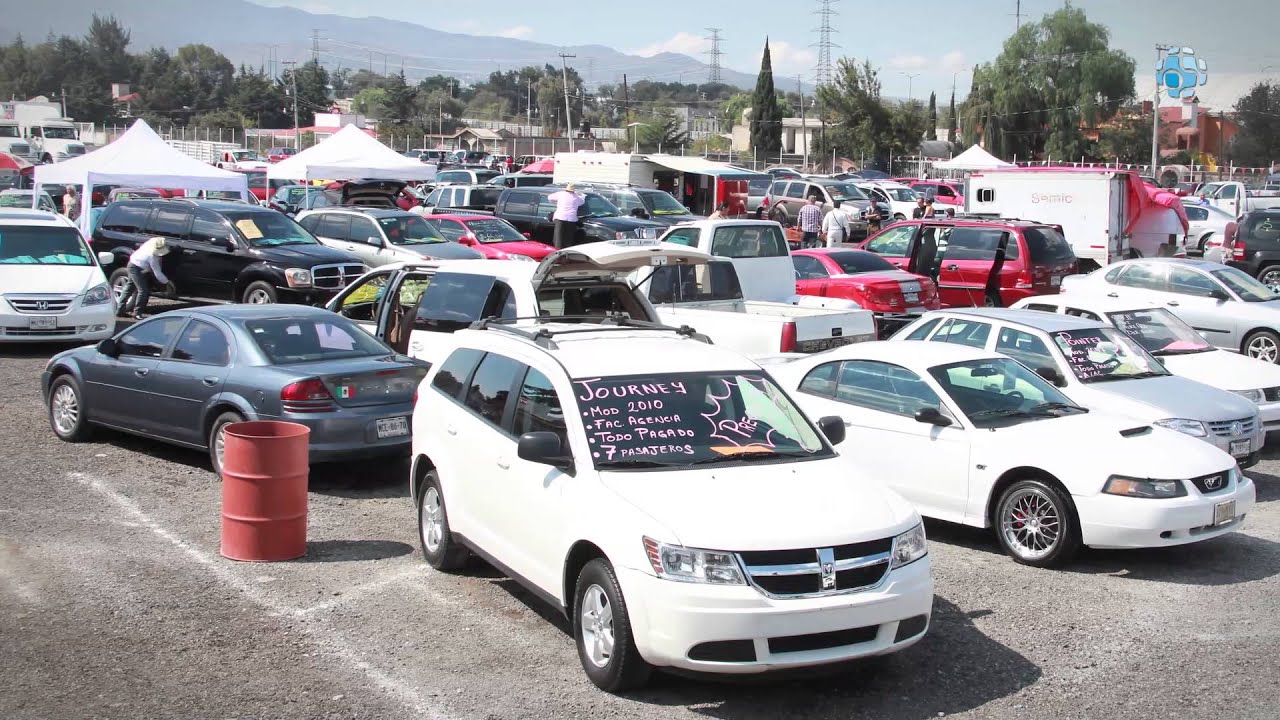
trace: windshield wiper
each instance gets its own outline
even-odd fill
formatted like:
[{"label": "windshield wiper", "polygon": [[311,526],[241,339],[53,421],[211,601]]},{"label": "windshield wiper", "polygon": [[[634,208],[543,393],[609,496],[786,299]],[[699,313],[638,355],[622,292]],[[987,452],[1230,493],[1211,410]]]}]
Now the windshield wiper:
[{"label": "windshield wiper", "polygon": [[791,458],[809,457],[815,453],[748,452],[739,454],[709,457],[685,462],[668,462],[648,460],[636,460],[632,461],[620,460],[597,462],[596,467],[600,469],[622,468],[627,469],[656,468],[684,468],[734,462],[751,462],[764,459]]},{"label": "windshield wiper", "polygon": [[1213,349],[1209,347],[1202,347],[1204,348],[1188,349],[1160,350],[1152,352],[1152,355],[1159,357],[1168,356],[1192,354],[1206,352]]},{"label": "windshield wiper", "polygon": [[1086,408],[1071,403],[1053,402],[1042,402],[1028,409],[1028,412],[1033,412],[1065,410],[1088,412]]},{"label": "windshield wiper", "polygon": [[1035,417],[1049,417],[1053,415],[1046,413],[1034,413],[1028,410],[1017,408],[1004,408],[1000,409],[990,409],[975,412],[969,415],[970,419],[975,420],[982,418]]}]

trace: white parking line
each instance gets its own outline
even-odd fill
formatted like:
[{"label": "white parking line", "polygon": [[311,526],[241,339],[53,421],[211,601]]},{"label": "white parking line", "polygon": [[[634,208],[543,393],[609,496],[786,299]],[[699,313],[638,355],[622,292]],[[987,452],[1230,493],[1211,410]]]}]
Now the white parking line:
[{"label": "white parking line", "polygon": [[[425,575],[428,568],[424,565],[416,565],[373,581],[351,588],[338,597],[294,612],[299,617],[328,610],[341,605],[353,599],[403,581]],[[446,598],[427,589],[425,593],[431,596],[433,600],[441,604],[447,604]]]},{"label": "white parking line", "polygon": [[[229,569],[226,561],[192,545],[156,522],[130,498],[114,489],[102,479],[81,473],[68,473],[69,478],[87,487],[113,504],[154,534],[174,546],[196,564],[206,569],[220,581],[234,588],[249,600],[275,615],[299,619],[329,603],[325,603],[306,609],[293,608],[279,603],[260,590],[259,586],[244,579]],[[321,650],[363,673],[379,688],[403,704],[418,716],[432,720],[452,720],[449,716],[432,709],[412,684],[372,665],[364,659],[359,651],[321,621],[311,620],[290,625],[310,638]],[[385,585],[403,578],[394,578],[387,582],[377,581],[360,587],[365,588],[380,583]],[[433,598],[442,599],[436,593],[429,593]]]}]

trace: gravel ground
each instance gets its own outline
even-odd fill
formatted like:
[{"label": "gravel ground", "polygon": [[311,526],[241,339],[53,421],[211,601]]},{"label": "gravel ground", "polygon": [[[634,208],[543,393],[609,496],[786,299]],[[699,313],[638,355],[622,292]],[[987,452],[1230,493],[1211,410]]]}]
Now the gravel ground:
[{"label": "gravel ground", "polygon": [[37,380],[52,347],[0,351],[0,436],[5,453],[0,479],[0,718],[447,718],[893,718],[1277,718],[1280,708],[1280,439],[1253,476],[1260,502],[1241,531],[1220,539],[1166,551],[1085,552],[1074,567],[1057,573],[1016,566],[981,531],[929,523],[937,592],[933,628],[924,640],[904,653],[823,673],[734,681],[657,675],[651,688],[622,699],[600,693],[583,676],[566,625],[516,585],[483,566],[463,576],[435,573],[420,560],[403,464],[319,466],[312,472],[308,555],[302,562],[237,564],[218,556],[220,486],[202,455],[103,430],[82,446],[61,443],[49,431]]}]

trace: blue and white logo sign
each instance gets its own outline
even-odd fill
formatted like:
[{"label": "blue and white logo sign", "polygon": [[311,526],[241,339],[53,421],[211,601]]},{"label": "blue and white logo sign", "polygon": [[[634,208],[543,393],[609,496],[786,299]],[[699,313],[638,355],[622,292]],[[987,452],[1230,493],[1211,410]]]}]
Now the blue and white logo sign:
[{"label": "blue and white logo sign", "polygon": [[1172,48],[1162,62],[1156,67],[1156,78],[1159,86],[1165,88],[1170,98],[1190,98],[1195,95],[1197,87],[1207,84],[1208,76],[1207,65],[1204,59],[1196,57],[1194,50],[1188,47]]}]

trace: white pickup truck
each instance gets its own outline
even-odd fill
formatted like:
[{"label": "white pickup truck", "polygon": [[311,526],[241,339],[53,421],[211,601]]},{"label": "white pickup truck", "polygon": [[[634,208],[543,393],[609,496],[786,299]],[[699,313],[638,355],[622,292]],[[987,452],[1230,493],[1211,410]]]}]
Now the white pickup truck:
[{"label": "white pickup truck", "polygon": [[1239,218],[1247,212],[1258,210],[1274,208],[1280,208],[1280,196],[1275,196],[1254,194],[1249,192],[1247,186],[1240,182],[1222,182],[1213,184],[1213,188],[1207,195],[1210,204],[1227,212],[1234,218]]},{"label": "white pickup truck", "polygon": [[[735,268],[696,249],[651,241],[583,244],[553,253],[537,264],[499,260],[440,261],[383,266],[361,277],[328,302],[327,308],[355,321],[400,352],[433,362],[441,360],[452,346],[446,336],[483,318],[557,317],[585,322],[606,322],[612,318],[689,327],[709,337],[714,342],[753,357],[787,352],[812,352],[876,337],[871,312],[797,308],[783,303],[707,298],[708,292],[694,292],[656,309],[646,295],[691,279],[704,290],[738,285]],[[638,282],[664,281],[659,290],[638,286]],[[641,270],[658,268],[653,277]]]}]

